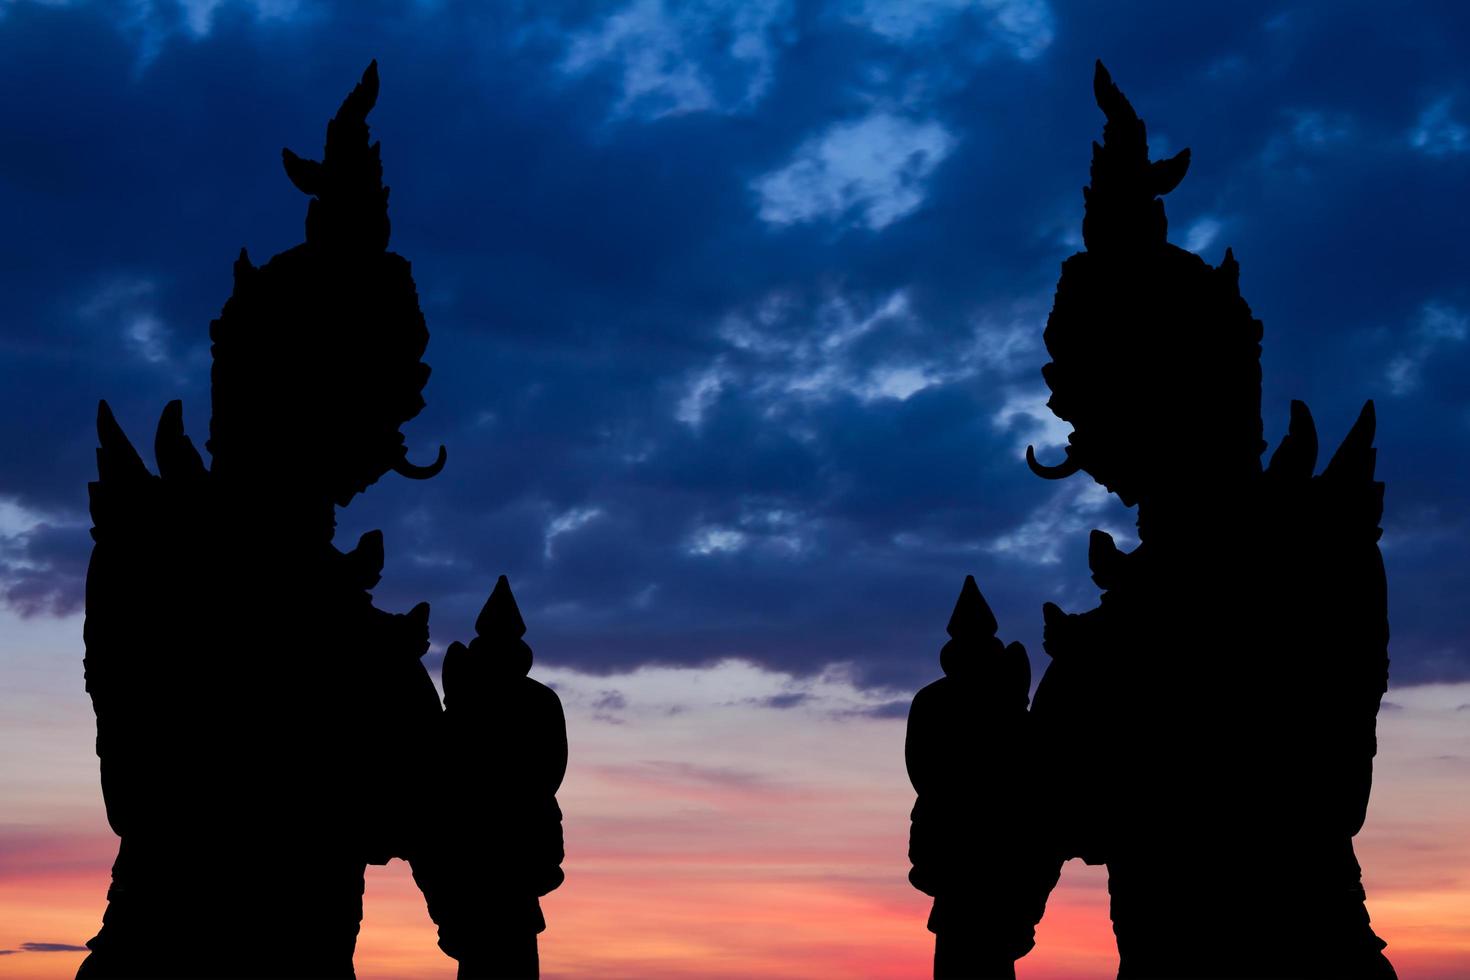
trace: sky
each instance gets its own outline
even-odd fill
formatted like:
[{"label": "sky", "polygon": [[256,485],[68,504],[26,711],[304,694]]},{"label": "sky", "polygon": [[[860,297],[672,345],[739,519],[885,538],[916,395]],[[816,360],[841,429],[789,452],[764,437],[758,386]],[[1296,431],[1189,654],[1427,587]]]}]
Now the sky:
[{"label": "sky", "polygon": [[[1131,545],[1133,515],[1086,478],[1043,484],[1020,461],[1028,442],[1053,459],[1068,430],[1044,408],[1042,329],[1062,259],[1080,247],[1081,189],[1102,119],[1090,96],[1093,59],[1101,58],[1146,120],[1155,157],[1192,148],[1191,173],[1168,200],[1172,239],[1215,263],[1232,246],[1245,296],[1265,325],[1263,410],[1268,441],[1281,438],[1291,398],[1311,405],[1326,452],[1369,397],[1376,401],[1393,642],[1377,787],[1360,845],[1374,918],[1405,978],[1470,973],[1466,782],[1470,769],[1470,529],[1462,506],[1470,486],[1470,207],[1470,7],[1456,3],[1067,3],[1044,0],[727,0],[494,3],[250,0],[0,1],[0,761],[0,950],[0,976],[66,976],[96,928],[115,842],[103,820],[79,642],[97,400],[105,397],[140,446],[168,400],[182,397],[188,430],[201,442],[208,422],[208,325],[231,290],[231,263],[244,245],[257,263],[301,240],[305,201],[280,171],[281,146],[316,157],[327,119],[373,57],[383,85],[371,122],[392,191],[393,249],[410,259],[430,331],[428,408],[405,428],[413,460],[448,446],[449,467],[428,484],[387,477],[338,516],[341,542],[382,527],[388,559],[376,602],[390,611],[432,602],[432,667],[449,639],[463,638],[499,573],[514,585],[542,680],[555,682],[569,710],[568,884],[546,902],[548,976],[913,976],[928,954],[924,899],[902,879],[910,790],[902,768],[903,715],[914,689],[937,676],[943,628],[965,574],[975,574],[1008,639],[1025,642],[1039,677],[1042,601],[1077,612],[1097,602],[1084,559],[1090,527]],[[1100,977],[1113,961],[1101,872],[1069,865],[1023,977]],[[374,869],[358,965],[364,977],[448,970],[402,866]]]}]

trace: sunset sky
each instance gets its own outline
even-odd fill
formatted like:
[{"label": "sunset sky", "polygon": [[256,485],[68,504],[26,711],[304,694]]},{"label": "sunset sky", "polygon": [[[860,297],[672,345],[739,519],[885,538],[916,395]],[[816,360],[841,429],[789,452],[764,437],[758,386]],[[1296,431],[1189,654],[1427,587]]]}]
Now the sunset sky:
[{"label": "sunset sky", "polygon": [[[230,265],[244,244],[258,263],[301,240],[305,201],[280,172],[280,147],[317,156],[327,118],[373,57],[383,90],[371,119],[392,191],[393,249],[410,259],[430,331],[428,409],[405,429],[414,460],[448,445],[449,468],[427,485],[387,478],[339,515],[340,541],[382,527],[388,560],[376,602],[394,612],[431,601],[434,668],[503,572],[514,585],[537,659],[532,675],[557,687],[568,709],[572,759],[564,789],[568,883],[545,901],[544,975],[628,977],[915,977],[928,968],[927,899],[907,885],[903,717],[914,690],[936,676],[945,622],[965,574],[975,574],[1009,639],[1025,642],[1040,676],[1041,602],[1088,609],[1087,529],[1103,526],[1128,547],[1133,516],[1086,479],[1044,485],[1020,461],[1028,442],[1053,459],[1068,430],[1044,408],[1041,333],[1062,259],[1080,247],[1081,187],[1103,119],[1091,101],[1091,65],[1100,56],[1148,123],[1155,157],[1192,147],[1191,173],[1168,200],[1172,239],[1213,262],[1233,246],[1244,294],[1263,323],[1266,437],[1280,439],[1291,397],[1307,400],[1330,449],[1368,397],[1377,400],[1393,644],[1373,802],[1358,846],[1375,926],[1404,980],[1470,976],[1470,522],[1470,56],[1470,4],[1068,3],[1043,0],[612,0],[596,3],[357,0],[0,0],[0,977],[69,977],[99,924],[115,842],[103,814],[80,651],[96,400],[106,397],[140,447],[173,397],[198,442],[208,425],[208,325],[231,290]],[[1023,979],[1105,977],[1116,967],[1102,870],[1072,864],[1053,896]],[[371,869],[357,970],[362,978],[453,976],[404,866]]]}]

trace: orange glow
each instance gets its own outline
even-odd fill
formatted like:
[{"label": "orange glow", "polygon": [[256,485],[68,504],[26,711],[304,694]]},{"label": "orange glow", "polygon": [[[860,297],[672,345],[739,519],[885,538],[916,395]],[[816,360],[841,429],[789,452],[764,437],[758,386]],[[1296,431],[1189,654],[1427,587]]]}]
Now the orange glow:
[{"label": "orange glow", "polygon": [[[905,882],[908,810],[913,800],[902,766],[903,721],[861,716],[861,694],[838,680],[813,681],[811,708],[775,709],[761,705],[768,684],[787,690],[794,680],[743,665],[696,670],[651,670],[602,678],[550,670],[567,707],[573,754],[563,792],[568,852],[566,886],[543,901],[550,929],[542,935],[543,975],[549,978],[919,977],[929,972],[933,940],[924,927],[929,901]],[[1463,785],[1466,740],[1460,704],[1470,703],[1470,684],[1395,690],[1380,722],[1380,756],[1372,810],[1358,842],[1373,919],[1403,980],[1446,980],[1470,976],[1470,809]],[[94,763],[84,756],[60,778],[1,761],[14,801],[0,830],[0,948],[18,949],[26,942],[82,944],[98,927],[116,843],[103,819]],[[1020,980],[1095,980],[1117,969],[1103,870],[1071,862],[1051,898],[1035,950],[1017,965]],[[435,931],[405,864],[369,869],[365,915],[356,961],[361,980],[454,977],[455,964],[437,949]],[[0,978],[34,979],[72,977],[83,953],[20,952],[0,957]],[[64,748],[48,749],[47,760],[90,752],[90,719],[81,714]],[[611,687],[622,691],[630,707],[616,724],[598,716],[592,705]],[[670,691],[695,702],[687,711],[668,711]],[[26,736],[0,720],[9,745]]]}]

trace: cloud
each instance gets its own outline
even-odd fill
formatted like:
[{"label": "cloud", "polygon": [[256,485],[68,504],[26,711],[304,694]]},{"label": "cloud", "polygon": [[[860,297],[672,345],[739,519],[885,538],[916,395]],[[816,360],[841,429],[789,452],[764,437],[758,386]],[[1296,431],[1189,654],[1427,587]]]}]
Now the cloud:
[{"label": "cloud", "polygon": [[714,404],[732,376],[717,362],[711,366],[700,371],[688,380],[685,391],[678,401],[674,415],[677,420],[698,430],[704,419],[705,414]]},{"label": "cloud", "polygon": [[625,697],[619,690],[605,690],[591,705],[596,711],[607,712],[619,711],[627,707],[627,701]]},{"label": "cloud", "polygon": [[0,949],[0,956],[13,955],[21,953],[76,952],[89,952],[88,946],[82,945],[48,942],[22,942],[16,949]]},{"label": "cloud", "polygon": [[1004,401],[991,416],[991,424],[996,430],[1012,434],[1015,438],[1013,449],[1018,458],[1024,458],[1026,446],[1031,446],[1039,453],[1044,450],[1066,446],[1073,427],[1055,415],[1047,405],[1051,393],[1044,389],[1011,389],[1007,393]]},{"label": "cloud", "polygon": [[1320,107],[1312,108],[1290,107],[1281,110],[1277,118],[1285,122],[1275,126],[1267,135],[1259,157],[1260,162],[1268,169],[1291,176],[1299,181],[1320,177],[1324,166],[1330,167],[1343,147],[1365,136],[1364,125],[1352,113],[1341,109]]},{"label": "cloud", "polygon": [[980,7],[989,13],[991,26],[1010,48],[1017,57],[1023,60],[1031,60],[1039,57],[1051,44],[1054,38],[1054,19],[1050,5],[1044,0],[981,0]]},{"label": "cloud", "polygon": [[1103,487],[1085,476],[1078,476],[1058,488],[1047,501],[1033,510],[1023,523],[996,536],[985,545],[986,550],[1019,563],[1046,566],[1059,564],[1065,545],[1095,528],[1108,532],[1120,547],[1126,549],[1136,543],[1136,538],[1121,506]]},{"label": "cloud", "polygon": [[104,284],[80,306],[78,313],[84,321],[117,331],[126,347],[149,364],[164,364],[170,360],[169,331],[156,312],[156,283],[149,278],[121,277]]},{"label": "cloud", "polygon": [[[233,8],[244,11],[257,20],[288,19],[296,15],[300,7],[299,0],[178,0],[178,6],[183,10],[186,27],[195,38],[206,37],[212,30],[217,13],[224,9]],[[146,9],[162,6],[153,0],[142,0],[140,6]]]},{"label": "cloud", "polygon": [[762,706],[781,710],[793,708],[802,705],[811,699],[812,695],[806,692],[791,692],[781,694],[771,695],[762,699],[758,699],[756,703]]},{"label": "cloud", "polygon": [[629,706],[625,695],[617,689],[610,689],[602,692],[596,699],[591,702],[590,708],[594,719],[612,724],[620,725],[624,723],[622,712]]},{"label": "cloud", "polygon": [[907,298],[901,290],[873,303],[836,294],[813,306],[790,294],[776,293],[766,297],[749,310],[728,313],[721,319],[717,333],[728,349],[688,378],[674,412],[675,419],[697,429],[721,392],[728,389],[757,398],[767,416],[776,416],[801,403],[848,395],[865,402],[888,398],[902,401],[928,384],[884,384],[893,371],[908,370],[922,376],[923,368],[878,365],[870,368],[853,363],[853,347],[866,337],[887,328],[901,329],[912,319]]},{"label": "cloud", "polygon": [[696,527],[688,536],[684,545],[687,555],[705,557],[722,554],[735,554],[754,549],[768,555],[792,557],[801,555],[809,546],[812,534],[820,523],[811,515],[769,506],[769,502],[746,499],[739,501],[734,522],[739,527],[705,524]]},{"label": "cloud", "polygon": [[84,945],[46,942],[22,942],[19,948],[21,952],[85,952],[89,949]]},{"label": "cloud", "polygon": [[637,116],[645,120],[705,111],[728,113],[747,111],[756,105],[770,88],[775,69],[776,47],[772,36],[792,13],[787,0],[698,0],[689,3],[660,0],[635,0],[591,28],[570,34],[559,70],[575,78],[604,67],[616,74],[621,94],[613,109],[615,116]]},{"label": "cloud", "polygon": [[1320,148],[1331,147],[1348,141],[1354,133],[1356,123],[1348,113],[1298,109],[1286,111],[1286,115],[1291,121],[1291,134],[1294,141],[1299,147]]},{"label": "cloud", "polygon": [[137,58],[134,70],[139,73],[148,69],[168,44],[176,38],[196,43],[209,38],[224,13],[240,13],[252,23],[289,21],[297,17],[301,6],[299,0],[133,0],[127,3],[98,5],[110,9],[117,25],[136,44]]},{"label": "cloud", "polygon": [[647,789],[673,789],[677,791],[686,791],[691,788],[715,787],[721,789],[732,788],[747,792],[768,791],[773,788],[769,780],[757,771],[726,766],[709,766],[692,762],[661,760],[645,760],[630,764],[600,767],[599,773],[625,786]]},{"label": "cloud", "polygon": [[741,551],[748,541],[745,533],[739,530],[714,526],[706,526],[697,529],[691,536],[687,547],[690,554],[703,556]]},{"label": "cloud", "polygon": [[877,719],[892,719],[907,718],[911,705],[911,701],[907,699],[898,699],[866,709],[862,713],[869,717]]},{"label": "cloud", "polygon": [[1446,96],[1435,101],[1422,110],[1414,126],[1408,134],[1408,143],[1413,149],[1430,157],[1443,157],[1456,156],[1470,151],[1470,127],[1452,116],[1453,98]]},{"label": "cloud", "polygon": [[1186,231],[1183,247],[1190,252],[1201,254],[1215,241],[1223,227],[1220,220],[1212,216],[1204,216],[1193,222]]},{"label": "cloud", "polygon": [[[958,338],[925,322],[916,312],[906,290],[900,289],[876,298],[833,292],[818,300],[787,292],[772,293],[749,308],[728,313],[719,321],[716,334],[726,347],[708,364],[685,377],[672,416],[697,432],[725,397],[735,405],[757,406],[764,417],[791,419],[812,406],[844,398],[879,409],[884,403],[903,403],[923,392],[981,376],[1006,377],[1021,369],[1037,348],[1035,323],[1022,316],[1011,318],[984,314],[975,316]],[[1035,409],[1028,403],[1002,409],[1004,427],[1010,429],[1013,417]]]},{"label": "cloud", "polygon": [[1405,348],[1390,360],[1384,372],[1384,378],[1392,395],[1404,396],[1412,393],[1421,386],[1424,365],[1442,348],[1463,343],[1470,334],[1470,317],[1456,308],[1438,303],[1429,303],[1423,307]]},{"label": "cloud", "polygon": [[0,498],[0,596],[6,605],[25,616],[43,614],[66,615],[80,608],[86,565],[91,544],[85,529],[91,522],[81,515],[35,509],[13,498]]},{"label": "cloud", "polygon": [[572,508],[552,518],[547,524],[543,537],[544,542],[543,553],[545,558],[549,560],[554,557],[554,545],[557,538],[575,532],[604,514],[604,509],[595,507]]},{"label": "cloud", "polygon": [[957,139],[937,121],[910,119],[880,110],[858,120],[835,123],[800,145],[786,164],[756,179],[751,185],[757,197],[759,218],[778,227],[821,220],[850,221],[876,232],[916,211],[925,199],[925,182],[953,149]]},{"label": "cloud", "polygon": [[[797,708],[828,719],[849,712],[885,706],[894,698],[894,691],[868,690],[854,684],[852,665],[836,663],[811,676],[765,668],[747,660],[732,657],[704,667],[643,667],[616,673],[616,688],[609,688],[609,678],[588,674],[575,669],[538,663],[535,673],[539,680],[553,685],[571,713],[607,711],[609,693],[617,695],[618,707],[630,721],[644,725],[663,725],[671,707],[697,716],[730,718],[762,718],[769,712],[785,713]],[[677,724],[698,724],[698,719]]]},{"label": "cloud", "polygon": [[840,6],[847,18],[892,41],[905,44],[952,29],[955,20],[970,14],[981,16],[989,33],[1017,58],[1029,61],[1040,56],[1054,41],[1055,24],[1052,9],[1045,0],[858,0]]}]

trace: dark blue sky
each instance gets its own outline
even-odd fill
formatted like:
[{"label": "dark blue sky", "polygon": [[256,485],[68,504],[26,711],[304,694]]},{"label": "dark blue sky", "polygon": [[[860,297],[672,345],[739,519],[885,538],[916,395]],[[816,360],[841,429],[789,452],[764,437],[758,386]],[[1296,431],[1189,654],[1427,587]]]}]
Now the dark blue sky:
[{"label": "dark blue sky", "polygon": [[35,616],[74,613],[80,606],[96,399],[105,396],[142,447],[167,399],[183,397],[189,429],[201,443],[208,419],[208,325],[230,291],[230,265],[242,244],[258,263],[301,240],[305,201],[280,171],[281,146],[316,157],[328,118],[371,58],[380,60],[383,94],[370,121],[383,146],[396,250],[411,260],[430,330],[428,409],[405,429],[416,460],[447,443],[450,467],[428,485],[388,477],[340,516],[345,546],[367,527],[384,528],[389,561],[378,603],[397,610],[429,598],[437,643],[463,635],[498,573],[511,575],[540,658],[594,669],[741,656],[800,672],[851,660],[868,682],[910,685],[935,674],[944,624],[964,574],[975,573],[1009,637],[1026,641],[1039,668],[1040,602],[1085,609],[1096,597],[1085,569],[1086,530],[1104,525],[1125,541],[1133,517],[1082,478],[1056,486],[1032,478],[1019,457],[1027,441],[1055,448],[1065,435],[1043,406],[1041,333],[1061,260],[1080,246],[1081,187],[1102,120],[1090,97],[1092,61],[1101,56],[1148,123],[1156,157],[1192,147],[1191,173],[1168,200],[1172,238],[1215,262],[1233,245],[1245,296],[1265,325],[1265,420],[1274,445],[1293,397],[1308,401],[1330,450],[1368,397],[1377,399],[1396,683],[1470,677],[1467,643],[1470,313],[1470,6],[1462,4],[1109,4],[992,0],[610,2],[597,4],[219,0],[48,3],[0,0],[0,578],[10,604]]}]

